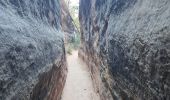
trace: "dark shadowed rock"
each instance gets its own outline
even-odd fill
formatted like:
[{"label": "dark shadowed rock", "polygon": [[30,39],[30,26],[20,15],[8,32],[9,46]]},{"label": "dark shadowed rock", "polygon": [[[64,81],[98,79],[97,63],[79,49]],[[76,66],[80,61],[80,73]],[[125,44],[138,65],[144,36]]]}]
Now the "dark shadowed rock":
[{"label": "dark shadowed rock", "polygon": [[60,32],[61,28],[61,22],[60,5],[59,0],[1,0],[0,3],[0,100],[59,100],[64,86],[67,70],[66,65],[64,45],[63,38],[63,33]]},{"label": "dark shadowed rock", "polygon": [[143,100],[170,100],[170,5],[170,0],[80,0],[80,12],[81,34],[81,48],[79,52],[79,56],[85,60],[89,66],[93,80],[94,85],[101,96],[102,100]]}]

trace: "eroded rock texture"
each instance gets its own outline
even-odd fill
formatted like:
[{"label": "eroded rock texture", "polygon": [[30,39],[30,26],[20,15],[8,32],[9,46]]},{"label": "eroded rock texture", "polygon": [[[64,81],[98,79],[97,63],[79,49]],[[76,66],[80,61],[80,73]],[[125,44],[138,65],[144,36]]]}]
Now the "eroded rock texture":
[{"label": "eroded rock texture", "polygon": [[75,26],[73,22],[73,20],[70,14],[69,9],[66,3],[65,4],[65,0],[60,0],[61,8],[61,21],[62,31],[66,32],[64,33],[65,37],[64,35],[65,43],[71,42],[74,38],[75,34],[76,31]]},{"label": "eroded rock texture", "polygon": [[65,58],[65,54],[63,38],[63,33],[60,32],[61,27],[60,23],[61,23],[60,5],[59,0],[0,0],[0,100],[59,100],[64,86],[67,70]]},{"label": "eroded rock texture", "polygon": [[143,100],[170,100],[170,5],[170,0],[80,0],[80,12],[81,34],[81,48],[79,52],[79,56],[84,59],[89,66],[93,80],[94,85],[101,96],[102,100]]}]

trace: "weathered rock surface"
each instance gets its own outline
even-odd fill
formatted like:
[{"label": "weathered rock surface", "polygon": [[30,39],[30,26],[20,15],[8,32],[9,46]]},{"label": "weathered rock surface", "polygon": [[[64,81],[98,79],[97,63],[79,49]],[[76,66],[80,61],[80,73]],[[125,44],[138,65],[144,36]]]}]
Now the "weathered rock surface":
[{"label": "weathered rock surface", "polygon": [[100,93],[102,100],[164,100],[170,100],[170,5],[170,0],[80,0],[80,12],[81,34],[81,48],[79,52],[79,56],[84,59],[89,66],[96,90]]},{"label": "weathered rock surface", "polygon": [[66,65],[64,45],[63,38],[63,33],[60,32],[61,28],[61,20],[60,5],[59,0],[0,0],[0,100],[59,100],[64,86],[66,77],[67,69]]},{"label": "weathered rock surface", "polygon": [[72,41],[75,35],[76,29],[75,28],[75,24],[74,26],[73,20],[70,14],[69,9],[65,2],[65,0],[60,0],[61,8],[61,21],[62,31],[66,32],[64,33],[65,37],[64,35],[65,41],[65,43],[70,42]]}]

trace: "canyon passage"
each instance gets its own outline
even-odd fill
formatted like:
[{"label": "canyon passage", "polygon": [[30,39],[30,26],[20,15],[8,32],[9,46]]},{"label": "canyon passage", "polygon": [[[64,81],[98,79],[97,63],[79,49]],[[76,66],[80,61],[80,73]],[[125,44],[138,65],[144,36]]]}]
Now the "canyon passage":
[{"label": "canyon passage", "polygon": [[78,51],[73,51],[72,55],[68,55],[67,57],[68,67],[68,72],[65,86],[63,92],[62,99],[60,100],[100,100],[99,94],[95,92],[92,84],[92,80],[87,66],[82,60],[78,58]]},{"label": "canyon passage", "polygon": [[0,0],[0,100],[170,100],[170,5],[170,0],[78,0],[74,6],[75,0]]}]

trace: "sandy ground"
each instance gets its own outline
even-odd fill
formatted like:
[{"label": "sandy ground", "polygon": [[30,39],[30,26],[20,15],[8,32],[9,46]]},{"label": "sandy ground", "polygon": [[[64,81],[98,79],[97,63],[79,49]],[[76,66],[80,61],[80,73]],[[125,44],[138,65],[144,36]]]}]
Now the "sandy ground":
[{"label": "sandy ground", "polygon": [[74,51],[73,50],[72,55],[68,55],[67,57],[68,65],[68,73],[66,82],[63,93],[62,98],[61,100],[100,100],[99,97],[99,95],[97,93],[96,94],[92,85],[92,81],[90,76],[90,72],[89,74],[88,69],[84,62],[81,61],[78,57],[78,51]]}]

